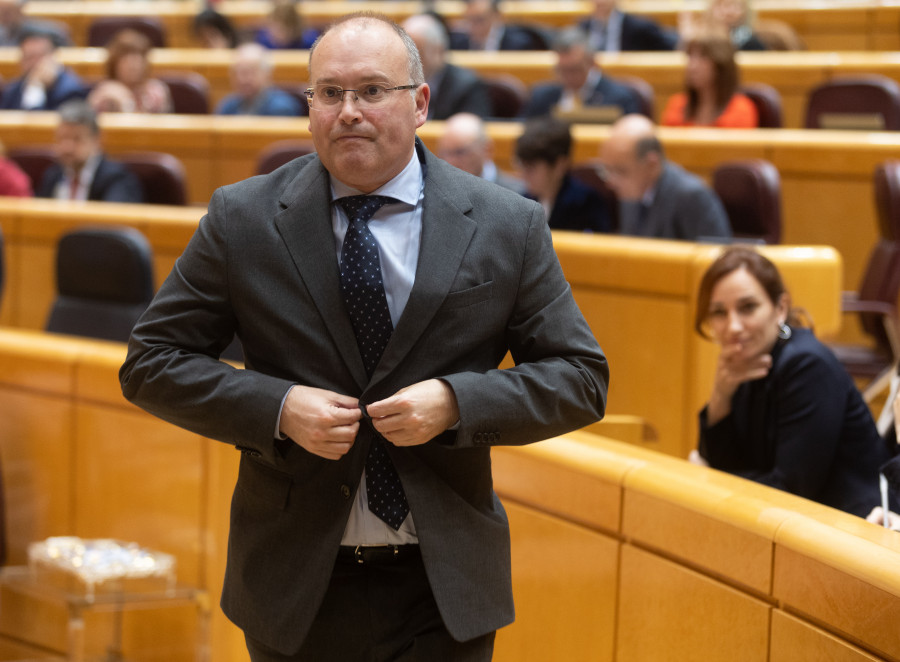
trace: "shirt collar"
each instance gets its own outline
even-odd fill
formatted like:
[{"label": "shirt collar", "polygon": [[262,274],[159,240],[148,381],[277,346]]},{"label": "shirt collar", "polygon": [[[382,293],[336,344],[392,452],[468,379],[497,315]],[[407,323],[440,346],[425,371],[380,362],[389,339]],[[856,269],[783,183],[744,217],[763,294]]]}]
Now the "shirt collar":
[{"label": "shirt collar", "polygon": [[[409,162],[401,172],[385,184],[370,193],[372,195],[383,195],[392,197],[411,206],[415,206],[418,201],[423,181],[423,174],[422,165],[415,150],[414,150]],[[362,192],[344,184],[335,178],[330,177],[332,202],[340,198],[355,195],[361,195]]]}]

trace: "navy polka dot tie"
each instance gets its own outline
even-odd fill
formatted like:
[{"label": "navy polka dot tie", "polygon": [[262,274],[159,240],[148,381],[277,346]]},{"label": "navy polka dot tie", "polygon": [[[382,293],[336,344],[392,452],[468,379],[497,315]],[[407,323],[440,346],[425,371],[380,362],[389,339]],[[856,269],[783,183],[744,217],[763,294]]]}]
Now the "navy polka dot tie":
[{"label": "navy polka dot tie", "polygon": [[[366,224],[380,207],[397,200],[389,197],[360,195],[338,199],[350,221],[341,252],[340,274],[342,291],[367,374],[371,377],[390,338],[393,328],[383,284],[377,241]],[[375,437],[366,461],[366,485],[369,510],[397,531],[410,511],[402,484],[381,439]]]}]

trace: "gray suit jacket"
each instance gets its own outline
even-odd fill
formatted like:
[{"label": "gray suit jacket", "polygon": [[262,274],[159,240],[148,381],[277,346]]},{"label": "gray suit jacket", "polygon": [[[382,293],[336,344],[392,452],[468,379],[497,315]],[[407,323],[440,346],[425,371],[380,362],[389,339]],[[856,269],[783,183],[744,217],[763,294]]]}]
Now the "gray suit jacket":
[{"label": "gray suit jacket", "polygon": [[715,193],[701,179],[674,163],[666,161],[657,185],[656,192],[652,204],[642,211],[639,202],[624,202],[620,204],[620,234],[649,237],[695,241],[703,237],[730,238],[732,234],[726,211]]},{"label": "gray suit jacket", "polygon": [[[573,300],[554,252],[541,207],[516,194],[465,173],[432,156],[417,142],[426,170],[422,239],[416,279],[406,308],[371,379],[367,378],[340,291],[331,220],[329,175],[315,154],[297,159],[269,174],[218,189],[198,230],[134,332],[120,376],[126,397],[154,414],[203,435],[235,445],[243,452],[232,506],[227,568],[222,603],[225,613],[248,634],[278,651],[297,651],[323,598],[374,431],[364,423],[350,452],[338,462],[318,458],[292,442],[272,440],[283,397],[293,383],[333,390],[372,403],[420,380],[441,377],[451,385],[459,402],[459,426],[416,448],[387,447],[401,477],[415,521],[425,566],[441,614],[452,636],[465,641],[513,621],[508,523],[492,485],[489,447],[498,444],[525,444],[581,427],[603,415],[608,381],[607,361]],[[216,359],[235,330],[243,343],[247,370],[236,370]],[[509,349],[518,366],[505,370],[495,369]]]}]

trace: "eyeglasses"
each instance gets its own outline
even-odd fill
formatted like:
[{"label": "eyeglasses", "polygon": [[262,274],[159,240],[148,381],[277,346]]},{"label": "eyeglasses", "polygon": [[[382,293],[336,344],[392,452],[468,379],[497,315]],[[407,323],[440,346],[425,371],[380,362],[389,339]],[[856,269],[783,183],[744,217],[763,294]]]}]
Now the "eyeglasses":
[{"label": "eyeglasses", "polygon": [[384,102],[388,97],[390,91],[416,89],[419,85],[413,84],[390,87],[376,83],[368,83],[356,89],[345,89],[337,85],[321,84],[306,89],[305,93],[311,106],[326,107],[335,106],[343,102],[344,94],[348,92],[354,93],[354,100],[362,106],[375,106]]}]

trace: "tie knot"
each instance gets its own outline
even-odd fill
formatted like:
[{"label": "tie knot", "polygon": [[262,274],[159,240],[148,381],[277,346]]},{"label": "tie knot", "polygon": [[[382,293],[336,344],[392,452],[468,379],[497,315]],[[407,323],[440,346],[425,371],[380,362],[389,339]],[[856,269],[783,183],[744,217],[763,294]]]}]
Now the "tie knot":
[{"label": "tie knot", "polygon": [[374,195],[359,195],[340,198],[337,202],[340,203],[351,222],[358,220],[366,223],[383,205],[398,201],[396,199],[388,196]]}]

